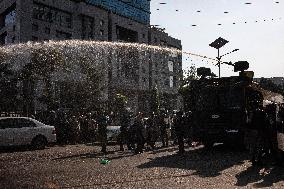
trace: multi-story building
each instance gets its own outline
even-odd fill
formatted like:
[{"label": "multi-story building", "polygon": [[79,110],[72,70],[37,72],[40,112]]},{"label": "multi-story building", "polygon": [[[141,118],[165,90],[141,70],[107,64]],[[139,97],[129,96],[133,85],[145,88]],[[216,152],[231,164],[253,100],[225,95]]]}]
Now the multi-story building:
[{"label": "multi-story building", "polygon": [[284,86],[284,77],[273,77],[269,78],[254,78],[254,81],[259,82],[262,80],[260,79],[265,79],[269,80],[275,84],[280,86]]},{"label": "multi-story building", "polygon": [[[32,41],[60,40],[73,39],[111,41],[143,43],[174,48],[181,50],[181,41],[168,36],[163,30],[150,26],[150,0],[144,0],[62,0],[58,1],[52,0],[0,0],[0,45],[2,45]],[[164,102],[164,107],[168,109],[176,109],[180,107],[178,96],[178,90],[182,76],[182,57],[176,53],[149,53],[150,58],[146,61],[140,58],[141,53],[134,49],[129,49],[126,54],[116,55],[127,59],[128,65],[125,65],[126,60],[118,60],[113,54],[111,60],[111,64],[109,72],[109,96],[119,92],[129,97],[129,105],[137,111],[139,110],[146,111],[149,107],[148,98],[153,87],[158,86]]]}]

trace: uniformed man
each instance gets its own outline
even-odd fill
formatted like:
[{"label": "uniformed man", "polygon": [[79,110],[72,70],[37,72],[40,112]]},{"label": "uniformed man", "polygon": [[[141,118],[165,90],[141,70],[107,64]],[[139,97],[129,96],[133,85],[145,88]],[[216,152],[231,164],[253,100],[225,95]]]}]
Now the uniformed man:
[{"label": "uniformed man", "polygon": [[268,138],[267,134],[269,134],[269,127],[268,122],[267,115],[264,111],[262,106],[260,106],[253,110],[251,119],[250,128],[250,129],[254,130],[255,134],[251,141],[254,144],[250,145],[252,146],[251,150],[252,156],[251,160],[253,165],[258,165],[262,164],[262,157],[264,152],[266,152],[268,144],[266,139]]},{"label": "uniformed man", "polygon": [[162,147],[168,147],[168,141],[169,139],[167,130],[168,128],[168,126],[165,119],[167,119],[166,116],[166,114],[165,113],[161,113],[159,116],[159,122],[160,130],[160,134],[162,142]]},{"label": "uniformed man", "polygon": [[96,122],[97,122],[98,126],[98,133],[101,146],[101,152],[106,153],[107,151],[106,152],[107,140],[107,129],[108,119],[106,114],[105,111],[100,111],[98,114]]},{"label": "uniformed man", "polygon": [[184,120],[183,113],[181,111],[177,111],[174,116],[173,121],[175,132],[177,138],[178,144],[179,149],[178,154],[184,154],[185,150],[184,149],[184,124],[185,118]]},{"label": "uniformed man", "polygon": [[145,142],[145,130],[142,119],[142,113],[139,112],[135,118],[133,127],[135,128],[135,131],[137,146],[135,150],[135,152],[136,154],[143,153],[143,150]]},{"label": "uniformed man", "polygon": [[127,133],[129,133],[128,129],[130,124],[130,117],[128,113],[128,112],[124,111],[126,112],[123,112],[120,118],[120,126],[121,124],[120,131],[119,141],[120,147],[120,151],[124,151],[124,149],[123,145],[126,144],[127,144],[129,150],[130,148],[128,138],[129,134]]}]

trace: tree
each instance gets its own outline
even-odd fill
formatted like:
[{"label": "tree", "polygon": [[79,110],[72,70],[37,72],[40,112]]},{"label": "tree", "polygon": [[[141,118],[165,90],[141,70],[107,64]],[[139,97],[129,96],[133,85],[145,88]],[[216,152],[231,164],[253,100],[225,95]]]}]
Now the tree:
[{"label": "tree", "polygon": [[112,109],[114,113],[114,114],[118,115],[122,112],[125,112],[126,110],[126,105],[128,101],[128,98],[125,96],[119,93],[115,95],[113,101],[112,105]]},{"label": "tree", "polygon": [[190,85],[193,80],[197,80],[199,77],[197,75],[197,70],[195,66],[196,65],[192,65],[188,71],[186,72],[185,72],[182,84],[180,87],[179,92],[183,98],[183,103],[185,111],[186,110],[190,109],[190,103],[191,93],[192,93]]},{"label": "tree", "polygon": [[36,79],[42,79],[45,84],[44,92],[43,93],[39,100],[47,105],[48,109],[54,109],[57,103],[53,95],[52,84],[51,77],[53,72],[58,68],[64,63],[64,59],[62,53],[57,49],[50,49],[38,48],[40,49],[35,49],[31,54],[31,62],[28,66],[27,71],[26,78],[30,84],[34,83]]},{"label": "tree", "polygon": [[17,81],[17,74],[11,69],[9,64],[5,61],[8,55],[3,52],[0,52],[0,97],[1,95],[0,102],[0,111],[6,112],[10,112],[18,110],[18,105],[19,103],[17,98],[18,92]]}]

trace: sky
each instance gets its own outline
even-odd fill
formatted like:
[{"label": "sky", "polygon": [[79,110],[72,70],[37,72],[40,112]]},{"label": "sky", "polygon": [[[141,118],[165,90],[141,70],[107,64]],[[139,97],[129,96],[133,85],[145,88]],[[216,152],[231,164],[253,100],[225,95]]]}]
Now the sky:
[{"label": "sky", "polygon": [[[222,57],[222,61],[229,62],[248,61],[250,65],[249,70],[254,71],[256,77],[284,77],[284,0],[189,0],[151,0],[151,25],[159,25],[160,28],[165,28],[165,32],[169,33],[170,36],[180,39],[183,47],[183,51],[214,58],[217,56],[217,50],[208,45],[220,36],[229,41],[226,45],[220,48],[220,56],[229,52],[235,49],[240,49],[237,51],[229,54]],[[195,56],[191,56],[183,55],[183,69],[187,69],[192,65],[199,67],[210,67],[213,72],[218,76],[218,67],[210,60],[199,58]],[[233,66],[221,65],[221,76],[237,75],[233,70]]]}]

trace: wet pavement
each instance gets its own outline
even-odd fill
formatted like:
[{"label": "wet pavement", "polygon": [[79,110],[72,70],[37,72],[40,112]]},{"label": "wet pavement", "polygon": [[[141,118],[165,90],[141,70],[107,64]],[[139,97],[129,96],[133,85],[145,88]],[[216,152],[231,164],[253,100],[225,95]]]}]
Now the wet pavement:
[{"label": "wet pavement", "polygon": [[[32,151],[28,149],[2,149],[0,152],[0,188],[64,188],[220,188],[284,188],[284,169],[270,165],[263,167],[252,167],[249,161],[248,153],[244,151],[238,151],[222,146],[216,146],[212,151],[205,151],[202,147],[196,148],[187,148],[185,156],[180,156],[176,154],[177,147],[172,146],[168,148],[159,148],[154,151],[149,151],[135,156],[131,151],[119,152],[119,146],[114,146],[108,147],[109,153],[106,155],[101,154],[99,146],[81,144],[79,145],[55,146],[42,150]],[[105,165],[101,164],[101,159],[107,159],[111,162]]]}]

